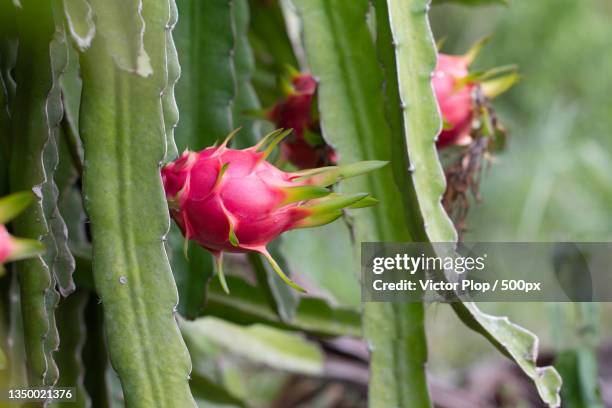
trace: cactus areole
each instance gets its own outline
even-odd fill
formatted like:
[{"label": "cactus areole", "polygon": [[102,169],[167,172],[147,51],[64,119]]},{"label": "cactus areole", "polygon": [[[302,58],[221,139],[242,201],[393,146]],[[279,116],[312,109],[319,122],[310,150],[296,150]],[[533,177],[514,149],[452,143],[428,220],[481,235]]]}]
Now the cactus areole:
[{"label": "cactus areole", "polygon": [[279,128],[293,129],[293,134],[281,144],[281,158],[289,162],[299,169],[304,169],[336,164],[336,154],[333,148],[327,144],[321,135],[315,108],[313,104],[317,87],[317,83],[314,77],[309,74],[295,72],[291,72],[284,82],[283,89],[285,93],[285,98],[277,103],[268,113],[268,118]]},{"label": "cactus areole", "polygon": [[267,251],[266,245],[287,230],[323,225],[331,222],[342,215],[342,209],[348,207],[356,208],[373,205],[376,201],[367,194],[342,195],[333,193],[326,187],[343,178],[363,173],[382,166],[385,162],[363,162],[349,166],[320,168],[308,171],[289,173],[280,170],[265,160],[268,155],[290,132],[278,130],[268,135],[255,146],[241,150],[227,148],[227,142],[231,136],[219,147],[211,147],[198,152],[186,151],[175,161],[165,166],[161,171],[164,186],[172,217],[176,222],[186,238],[194,241],[216,256],[221,284],[225,285],[222,274],[221,259],[223,252],[245,252],[254,251],[263,254],[283,279],[294,288],[302,290],[284,275]]}]

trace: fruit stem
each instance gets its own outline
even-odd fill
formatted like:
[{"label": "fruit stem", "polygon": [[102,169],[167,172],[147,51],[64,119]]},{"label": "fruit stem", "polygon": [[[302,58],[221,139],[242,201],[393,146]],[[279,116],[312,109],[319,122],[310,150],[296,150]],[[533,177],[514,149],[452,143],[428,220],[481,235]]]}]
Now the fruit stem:
[{"label": "fruit stem", "polygon": [[294,282],[288,277],[287,277],[278,264],[274,259],[269,253],[265,247],[258,250],[267,260],[273,269],[286,284],[298,291],[302,293],[307,293],[306,290]]},{"label": "fruit stem", "polygon": [[223,289],[226,294],[230,294],[229,288],[226,281],[223,269],[223,252],[219,252],[214,254],[215,260],[215,264],[219,281]]}]

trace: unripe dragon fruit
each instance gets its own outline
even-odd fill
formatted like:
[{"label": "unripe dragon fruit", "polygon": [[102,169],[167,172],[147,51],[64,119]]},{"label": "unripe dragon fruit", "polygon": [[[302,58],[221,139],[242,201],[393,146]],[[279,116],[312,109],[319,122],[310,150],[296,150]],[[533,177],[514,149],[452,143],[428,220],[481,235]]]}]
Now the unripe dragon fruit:
[{"label": "unripe dragon fruit", "polygon": [[437,65],[433,73],[432,84],[444,123],[444,127],[436,142],[438,149],[454,145],[467,145],[473,140],[472,133],[472,123],[483,115],[483,109],[487,110],[486,114],[492,113],[492,109],[488,105],[488,101],[509,89],[517,80],[518,76],[516,72],[492,79],[491,78],[507,71],[514,71],[514,66],[497,68],[484,72],[470,72],[469,67],[486,41],[477,42],[465,55],[450,55],[439,53]]},{"label": "unripe dragon fruit", "polygon": [[16,216],[31,204],[33,200],[32,194],[27,192],[13,194],[1,199],[0,200],[0,271],[2,271],[2,264],[6,262],[19,260],[31,257],[39,254],[44,251],[43,245],[38,241],[29,239],[17,238],[10,235],[4,224],[12,219]]},{"label": "unripe dragon fruit", "polygon": [[186,151],[175,161],[163,167],[161,174],[171,214],[187,239],[193,240],[215,256],[222,285],[227,289],[222,272],[222,252],[258,252],[266,257],[274,269],[286,283],[298,290],[303,290],[286,277],[267,250],[266,245],[287,230],[325,225],[341,216],[343,208],[358,208],[372,205],[377,202],[367,194],[342,195],[333,193],[326,187],[343,178],[354,176],[381,167],[385,162],[365,162],[339,167],[328,167],[289,173],[280,170],[265,160],[268,155],[291,131],[278,130],[271,133],[255,146],[241,150],[232,149],[226,146],[232,133],[220,147],[210,147],[199,152]]},{"label": "unripe dragon fruit", "polygon": [[273,122],[277,128],[293,129],[293,135],[287,138],[281,145],[281,159],[290,163],[300,169],[312,168],[336,164],[336,154],[333,148],[327,144],[321,135],[314,99],[317,87],[317,82],[311,75],[291,70],[287,78],[283,78],[283,90],[286,96],[284,100],[278,102],[272,109],[267,112],[267,118]]}]

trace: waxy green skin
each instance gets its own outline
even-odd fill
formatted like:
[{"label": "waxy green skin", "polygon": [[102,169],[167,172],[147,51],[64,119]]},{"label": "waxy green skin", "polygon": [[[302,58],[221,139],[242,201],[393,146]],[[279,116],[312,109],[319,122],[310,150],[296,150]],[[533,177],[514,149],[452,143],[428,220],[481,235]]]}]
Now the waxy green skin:
[{"label": "waxy green skin", "polygon": [[[85,152],[83,179],[84,202],[91,222],[94,284],[104,312],[104,326],[111,362],[121,382],[126,405],[132,407],[196,407],[189,385],[191,361],[175,320],[175,312],[178,296],[164,244],[170,223],[159,170],[168,149],[169,142],[165,130],[166,120],[162,95],[170,82],[168,53],[170,48],[168,32],[173,18],[170,2],[97,0],[90,2],[97,16],[103,14],[109,18],[107,26],[96,20],[96,34],[90,46],[79,55],[83,85],[80,119],[80,132]],[[125,20],[145,23],[144,36],[117,34],[124,29],[132,29],[138,25],[111,23]],[[153,73],[145,75],[142,55],[137,55],[141,45],[145,48]],[[126,55],[129,68],[117,63],[117,58],[126,63]],[[111,41],[125,37],[130,41]]]}]

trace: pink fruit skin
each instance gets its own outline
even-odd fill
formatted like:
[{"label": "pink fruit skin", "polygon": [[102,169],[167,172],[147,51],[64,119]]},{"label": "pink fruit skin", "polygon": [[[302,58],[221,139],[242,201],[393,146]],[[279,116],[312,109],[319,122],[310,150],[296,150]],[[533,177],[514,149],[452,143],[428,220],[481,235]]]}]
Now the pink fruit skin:
[{"label": "pink fruit skin", "polygon": [[[296,177],[278,169],[263,159],[263,154],[252,148],[241,150],[230,149],[222,146],[209,148],[199,152],[186,152],[174,162],[169,164],[162,169],[162,177],[167,197],[170,202],[175,202],[175,208],[170,212],[188,240],[192,239],[215,254],[225,251],[230,252],[265,251],[265,245],[309,215],[309,211],[296,203],[282,204],[287,195],[283,188],[304,185],[291,180]],[[234,244],[229,241],[232,227],[238,242]],[[227,163],[225,173],[219,178],[220,170]]]},{"label": "pink fruit skin", "polygon": [[306,130],[312,130],[318,132],[318,125],[311,117],[313,99],[317,86],[316,80],[310,74],[300,74],[293,77],[292,81],[293,91],[286,99],[276,104],[269,114],[269,118],[278,128],[293,129],[293,136],[282,143],[281,148],[282,157],[298,168],[302,169],[319,167],[336,163],[334,149],[325,144],[314,146],[305,141],[304,134]]},{"label": "pink fruit skin", "polygon": [[471,126],[473,112],[472,93],[476,85],[469,83],[457,89],[457,82],[469,75],[468,63],[463,57],[443,54],[439,54],[436,68],[433,74],[432,83],[442,116],[450,128],[442,130],[436,142],[438,148],[443,148],[452,145],[459,145],[469,143],[470,139],[469,133]]},{"label": "pink fruit skin", "polygon": [[11,237],[4,225],[0,225],[0,264],[7,260],[12,252],[13,248],[12,247]]}]

